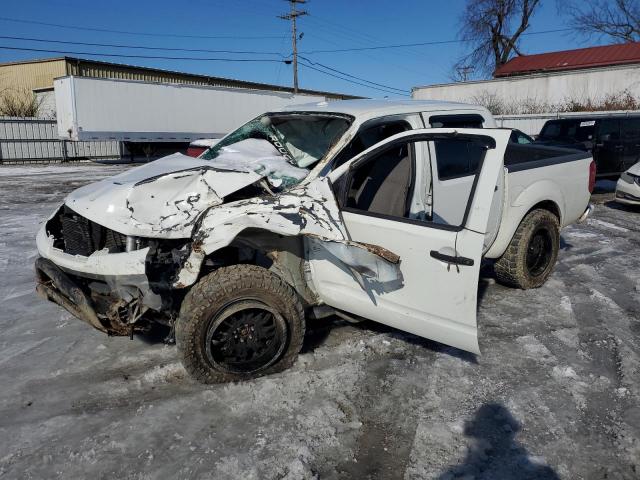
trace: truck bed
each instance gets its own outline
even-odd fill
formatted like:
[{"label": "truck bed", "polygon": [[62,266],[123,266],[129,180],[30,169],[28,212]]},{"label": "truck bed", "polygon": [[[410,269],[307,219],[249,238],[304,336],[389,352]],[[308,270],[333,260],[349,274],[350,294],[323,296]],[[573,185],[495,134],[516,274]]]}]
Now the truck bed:
[{"label": "truck bed", "polygon": [[503,254],[521,221],[528,212],[535,208],[546,208],[559,216],[561,228],[576,221],[583,213],[590,197],[589,185],[589,166],[592,160],[591,153],[569,149],[536,145],[527,145],[509,144],[504,157],[505,174],[503,180],[503,205],[494,204],[485,245],[487,249],[485,254],[486,258],[498,258]]}]

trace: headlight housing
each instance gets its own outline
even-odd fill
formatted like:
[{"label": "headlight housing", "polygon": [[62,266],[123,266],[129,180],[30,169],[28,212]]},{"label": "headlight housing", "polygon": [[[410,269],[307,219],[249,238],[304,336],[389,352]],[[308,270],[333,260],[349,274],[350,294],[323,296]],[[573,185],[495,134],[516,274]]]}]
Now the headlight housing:
[{"label": "headlight housing", "polygon": [[621,176],[620,179],[627,183],[635,183],[640,186],[640,175],[635,175],[628,172],[624,172]]}]

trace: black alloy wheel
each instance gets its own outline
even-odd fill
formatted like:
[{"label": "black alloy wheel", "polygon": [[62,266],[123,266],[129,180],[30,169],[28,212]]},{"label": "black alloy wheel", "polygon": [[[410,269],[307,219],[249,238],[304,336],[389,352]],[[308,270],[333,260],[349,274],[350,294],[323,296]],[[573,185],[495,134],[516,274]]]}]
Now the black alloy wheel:
[{"label": "black alloy wheel", "polygon": [[280,314],[259,300],[248,299],[231,303],[220,311],[210,322],[207,332],[205,349],[207,359],[214,368],[230,373],[246,374],[267,368],[279,359],[286,347],[288,334],[287,323]]},{"label": "black alloy wheel", "polygon": [[550,231],[543,226],[540,226],[531,237],[527,246],[526,261],[527,270],[532,277],[539,277],[547,268],[551,259],[553,250],[553,242]]}]

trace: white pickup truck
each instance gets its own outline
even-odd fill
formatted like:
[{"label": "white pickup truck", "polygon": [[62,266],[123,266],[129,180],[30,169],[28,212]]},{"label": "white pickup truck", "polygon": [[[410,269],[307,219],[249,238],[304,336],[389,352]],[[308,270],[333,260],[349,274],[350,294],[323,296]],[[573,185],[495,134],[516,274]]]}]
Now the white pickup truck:
[{"label": "white pickup truck", "polygon": [[497,279],[520,288],[539,287],[551,273],[558,254],[561,228],[588,216],[590,195],[595,179],[595,166],[589,153],[546,147],[509,143],[510,130],[496,128],[489,111],[477,106],[437,102],[356,100],[295,106],[260,116],[230,134],[197,158],[176,154],[74,191],[43,225],[36,238],[40,257],[36,262],[38,292],[101,331],[114,335],[132,335],[157,322],[173,327],[181,360],[192,376],[202,382],[240,380],[279,371],[292,365],[303,343],[306,316],[322,317],[335,314],[352,319],[365,318],[478,354],[476,310],[480,260],[494,259]]}]

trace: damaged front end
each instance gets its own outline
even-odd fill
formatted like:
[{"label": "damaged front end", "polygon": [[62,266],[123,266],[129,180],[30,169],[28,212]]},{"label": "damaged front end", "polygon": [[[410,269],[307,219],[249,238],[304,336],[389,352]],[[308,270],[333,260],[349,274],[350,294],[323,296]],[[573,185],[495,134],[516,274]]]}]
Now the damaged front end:
[{"label": "damaged front end", "polygon": [[402,281],[398,256],[377,246],[352,242],[347,234],[328,178],[319,178],[297,187],[309,170],[293,166],[265,140],[247,139],[227,147],[214,161],[190,158],[177,154],[77,190],[67,197],[64,205],[47,221],[38,234],[37,243],[41,257],[36,262],[37,292],[99,330],[112,335],[132,335],[134,331],[145,331],[154,321],[172,326],[178,314],[182,300],[188,291],[202,276],[220,267],[237,263],[257,263],[263,260],[304,298],[307,305],[314,304],[312,280],[301,273],[306,262],[304,246],[305,238],[327,249],[336,260],[342,262],[362,285],[366,278],[386,282]]},{"label": "damaged front end", "polygon": [[[89,220],[63,205],[43,226],[37,237],[38,250],[42,256],[35,261],[37,292],[43,297],[61,306],[75,316],[99,330],[111,335],[130,335],[135,331],[147,331],[152,323],[170,323],[181,300],[165,287],[155,261],[161,244],[166,250],[169,243],[174,255],[187,251],[188,240],[156,240],[124,235]],[[163,267],[168,270],[168,264],[166,260]],[[148,263],[150,251],[154,254]]]},{"label": "damaged front end", "polygon": [[120,286],[114,290],[107,282],[82,277],[65,272],[49,260],[41,257],[37,259],[35,264],[36,274],[36,291],[42,297],[59,305],[77,318],[105,333],[116,336],[132,335],[136,331],[146,331],[151,323],[140,321],[148,310],[148,306],[143,305],[142,292],[134,286]]}]

